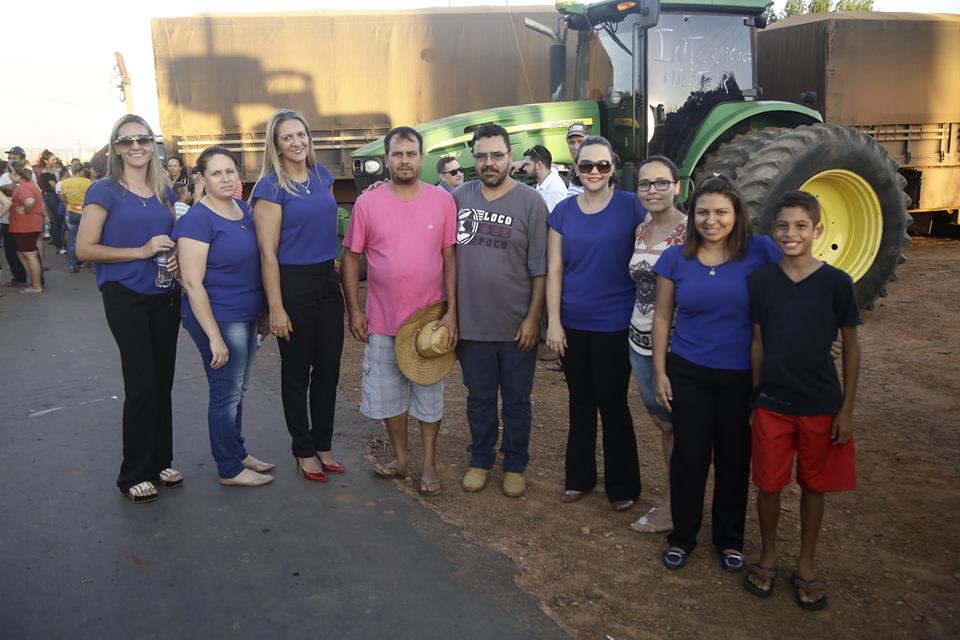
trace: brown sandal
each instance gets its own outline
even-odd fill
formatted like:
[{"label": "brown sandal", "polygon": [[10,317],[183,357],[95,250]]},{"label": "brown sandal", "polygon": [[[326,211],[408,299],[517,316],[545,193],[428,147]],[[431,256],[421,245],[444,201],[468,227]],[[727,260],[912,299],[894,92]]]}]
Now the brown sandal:
[{"label": "brown sandal", "polygon": [[[798,605],[803,609],[809,611],[821,610],[827,606],[827,601],[826,584],[824,580],[817,578],[810,580],[804,580],[795,573],[792,576],[792,581],[795,588],[795,595]],[[818,600],[809,600],[812,596],[818,592],[823,594]],[[809,599],[804,600],[804,596]]]},{"label": "brown sandal", "polygon": [[[744,577],[743,584],[744,589],[757,597],[766,598],[772,595],[777,574],[777,569],[764,567],[757,563],[753,563],[749,568],[747,575]],[[752,581],[751,577],[763,582],[767,587],[765,588]]]}]

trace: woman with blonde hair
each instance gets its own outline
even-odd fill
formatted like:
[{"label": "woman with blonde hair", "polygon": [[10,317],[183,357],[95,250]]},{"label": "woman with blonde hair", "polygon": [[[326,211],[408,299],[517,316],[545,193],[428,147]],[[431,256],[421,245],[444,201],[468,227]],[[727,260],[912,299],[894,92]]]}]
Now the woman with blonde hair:
[{"label": "woman with blonde hair", "polygon": [[272,115],[267,125],[264,167],[251,196],[261,261],[262,278],[268,306],[271,332],[277,337],[281,356],[281,395],[286,423],[292,439],[292,449],[298,470],[308,480],[323,482],[329,473],[341,473],[345,469],[334,457],[331,450],[336,395],[343,342],[344,304],[335,260],[338,254],[337,205],[332,193],[334,180],[331,174],[315,161],[309,127],[303,117],[293,110],[280,110]]},{"label": "woman with blonde hair", "polygon": [[[183,475],[172,467],[172,412],[171,399],[179,325],[180,291],[160,277],[154,257],[175,247],[170,235],[174,224],[173,204],[176,198],[167,185],[166,174],[155,151],[155,136],[146,121],[134,114],[121,117],[113,127],[109,141],[106,175],[87,189],[75,251],[79,260],[96,262],[97,285],[102,294],[106,319],[119,348],[124,382],[123,431],[123,459],[116,485],[136,504],[157,499],[156,481],[169,488],[182,485]],[[176,259],[170,254],[165,264],[168,272],[176,271]]]}]

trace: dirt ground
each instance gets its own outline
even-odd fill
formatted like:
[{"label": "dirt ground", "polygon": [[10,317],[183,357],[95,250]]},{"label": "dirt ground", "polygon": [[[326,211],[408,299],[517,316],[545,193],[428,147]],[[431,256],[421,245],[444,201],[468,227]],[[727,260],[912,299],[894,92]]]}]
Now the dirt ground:
[{"label": "dirt ground", "polygon": [[[440,444],[440,471],[445,491],[439,498],[421,498],[416,494],[417,450],[413,451],[413,478],[396,484],[463,531],[464,536],[509,556],[518,566],[517,584],[540,599],[543,609],[578,639],[850,637],[854,638],[954,638],[960,636],[960,505],[957,499],[960,456],[960,327],[960,241],[919,238],[907,249],[908,262],[899,268],[900,279],[873,312],[866,312],[861,337],[863,364],[855,417],[860,489],[830,497],[818,554],[820,572],[828,581],[830,607],[814,614],[800,610],[787,583],[799,545],[799,489],[794,485],[785,491],[780,531],[781,573],[771,599],[760,600],[741,589],[741,575],[723,574],[709,542],[709,508],[699,546],[681,572],[668,571],[660,565],[664,536],[631,533],[626,526],[663,498],[664,470],[657,433],[633,389],[630,400],[638,438],[643,484],[641,500],[632,512],[613,513],[600,488],[576,504],[561,504],[563,456],[567,427],[567,392],[561,374],[538,365],[533,401],[533,431],[526,498],[509,500],[499,491],[500,472],[496,469],[483,493],[467,495],[458,485],[467,465],[465,394],[458,367],[447,377],[445,419]],[[348,337],[344,352],[341,388],[349,400],[359,402],[361,345]],[[750,562],[759,554],[759,534],[751,495],[745,554]]]}]

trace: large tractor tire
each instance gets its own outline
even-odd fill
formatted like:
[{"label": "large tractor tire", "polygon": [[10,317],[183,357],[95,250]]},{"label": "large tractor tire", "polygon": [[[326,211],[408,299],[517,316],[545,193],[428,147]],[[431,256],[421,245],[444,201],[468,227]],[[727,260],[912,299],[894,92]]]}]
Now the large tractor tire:
[{"label": "large tractor tire", "polygon": [[754,233],[771,234],[776,201],[783,192],[800,189],[813,193],[821,203],[824,233],[814,245],[814,255],[849,274],[854,281],[859,306],[872,309],[878,296],[885,297],[887,284],[896,279],[895,268],[904,261],[903,250],[910,240],[906,230],[912,220],[906,209],[910,201],[903,189],[905,181],[898,173],[896,164],[872,138],[847,127],[822,123],[790,129],[762,129],[738,136],[720,147],[701,164],[693,178],[697,183],[715,173],[734,179],[742,189],[748,203]]}]

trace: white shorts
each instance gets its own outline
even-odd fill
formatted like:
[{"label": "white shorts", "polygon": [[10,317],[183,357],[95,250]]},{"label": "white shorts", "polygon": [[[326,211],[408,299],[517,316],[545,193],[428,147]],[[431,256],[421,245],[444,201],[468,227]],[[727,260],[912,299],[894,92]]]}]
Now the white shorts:
[{"label": "white shorts", "polygon": [[369,334],[363,357],[362,392],[360,411],[366,417],[379,420],[398,416],[408,411],[411,416],[427,423],[440,421],[443,415],[443,381],[425,386],[414,383],[404,376],[397,365],[394,347],[394,337],[380,334]]}]

